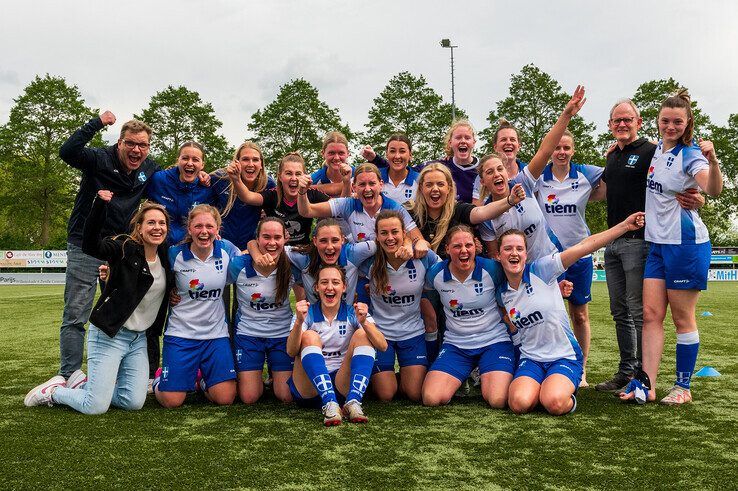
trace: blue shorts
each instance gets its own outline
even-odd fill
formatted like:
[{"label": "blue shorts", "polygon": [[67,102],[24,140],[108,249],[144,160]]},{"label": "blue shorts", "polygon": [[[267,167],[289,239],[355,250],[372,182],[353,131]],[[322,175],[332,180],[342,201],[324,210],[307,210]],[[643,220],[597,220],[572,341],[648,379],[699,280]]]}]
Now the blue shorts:
[{"label": "blue shorts", "polygon": [[565,376],[574,384],[575,392],[578,388],[583,374],[583,366],[581,360],[561,359],[551,362],[540,362],[525,358],[521,358],[518,367],[515,372],[514,378],[525,376],[530,377],[540,384],[550,375],[555,374],[560,374]]},{"label": "blue shorts", "polygon": [[[294,402],[301,408],[309,408],[320,409],[322,406],[322,398],[318,395],[310,398],[306,398],[301,395],[295,385],[292,377],[288,377],[287,384],[289,388]],[[329,373],[332,382],[338,403],[342,406],[345,402],[345,397],[336,387],[335,378],[338,370]]]},{"label": "blue shorts", "polygon": [[273,371],[291,371],[295,360],[286,353],[286,345],[287,337],[277,338],[266,338],[237,334],[234,338],[236,363],[236,367],[239,372],[244,371],[252,371],[257,370],[262,371],[266,359],[269,368]]},{"label": "blue shorts", "polygon": [[428,363],[424,333],[412,338],[400,341],[388,341],[388,348],[385,352],[377,351],[373,372],[378,373],[384,371],[394,371],[395,367],[395,355],[396,353],[400,368],[401,367],[420,365],[427,367]]},{"label": "blue shorts", "polygon": [[558,279],[558,281],[567,280],[573,283],[573,290],[571,294],[567,299],[572,305],[584,305],[592,301],[591,293],[591,289],[593,274],[593,261],[592,256],[581,258],[567,269]]},{"label": "blue shorts", "polygon": [[236,375],[230,342],[227,337],[208,340],[187,339],[173,336],[164,336],[162,354],[162,371],[159,388],[160,391],[179,392],[195,390],[195,381],[198,369],[202,370],[202,376],[207,386],[212,386],[222,382],[236,379]]},{"label": "blue shorts", "polygon": [[651,244],[645,267],[644,278],[663,279],[667,289],[682,290],[706,290],[708,273],[711,257],[711,244],[709,241],[701,244],[685,244],[681,245],[663,244]]},{"label": "blue shorts", "polygon": [[471,349],[459,348],[451,344],[444,342],[437,358],[431,367],[431,371],[440,371],[453,376],[463,382],[468,378],[474,368],[478,366],[480,375],[492,371],[502,371],[512,374],[514,373],[514,351],[512,342],[499,342],[481,348]]}]

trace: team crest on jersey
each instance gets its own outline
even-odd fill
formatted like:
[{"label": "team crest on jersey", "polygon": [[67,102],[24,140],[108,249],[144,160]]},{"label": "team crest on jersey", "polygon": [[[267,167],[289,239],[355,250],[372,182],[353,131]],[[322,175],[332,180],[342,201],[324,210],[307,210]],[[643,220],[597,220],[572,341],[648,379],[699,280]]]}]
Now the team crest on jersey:
[{"label": "team crest on jersey", "polygon": [[147,179],[147,178],[144,172],[142,170],[138,175],[138,180],[142,183],[146,181]]},{"label": "team crest on jersey", "polygon": [[449,301],[449,306],[450,310],[455,311],[463,309],[463,304],[457,300],[453,299]]},{"label": "team crest on jersey", "polygon": [[338,327],[338,331],[339,335],[344,336],[346,335],[347,331],[347,326],[345,322],[339,322]]},{"label": "team crest on jersey", "polygon": [[573,190],[577,190],[579,186],[579,181],[577,180],[573,182],[572,181],[571,186]]},{"label": "team crest on jersey", "polygon": [[476,282],[474,285],[474,289],[477,295],[481,295],[483,292],[483,283],[481,282]]},{"label": "team crest on jersey", "polygon": [[405,198],[407,199],[411,199],[412,197],[412,189],[405,189],[404,194]]},{"label": "team crest on jersey", "polygon": [[223,263],[222,259],[215,259],[214,263],[216,271],[222,271],[223,269]]},{"label": "team crest on jersey", "polygon": [[639,159],[639,156],[637,155],[630,155],[628,158],[626,166],[630,168],[635,167],[635,166]]},{"label": "team crest on jersey", "polygon": [[532,285],[528,284],[526,284],[525,287],[525,291],[528,296],[531,296],[533,293],[533,289]]},{"label": "team crest on jersey", "polygon": [[674,162],[675,158],[674,156],[670,156],[667,158],[667,162],[666,165],[669,169]]},{"label": "team crest on jersey", "polygon": [[236,358],[238,363],[240,363],[243,355],[243,350],[239,348],[239,349],[236,350]]},{"label": "team crest on jersey", "polygon": [[165,380],[167,380],[169,370],[167,366],[163,366],[165,367],[162,367],[161,378]]},{"label": "team crest on jersey", "polygon": [[524,213],[524,209],[521,203],[517,203],[515,206],[515,208],[519,214],[523,214]]},{"label": "team crest on jersey", "polygon": [[413,267],[408,269],[408,277],[410,280],[414,280],[417,279],[417,269]]}]

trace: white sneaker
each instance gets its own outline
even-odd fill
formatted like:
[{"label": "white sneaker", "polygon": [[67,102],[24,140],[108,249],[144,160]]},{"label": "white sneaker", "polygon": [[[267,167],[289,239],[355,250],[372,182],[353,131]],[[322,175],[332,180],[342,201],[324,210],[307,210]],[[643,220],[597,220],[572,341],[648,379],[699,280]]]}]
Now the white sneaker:
[{"label": "white sneaker", "polygon": [[324,426],[333,426],[340,425],[342,421],[341,409],[338,403],[332,400],[322,407],[322,412],[324,416]]},{"label": "white sneaker", "polygon": [[53,406],[52,395],[56,388],[66,386],[66,381],[64,377],[58,374],[42,384],[35,387],[25,396],[24,401],[25,406],[30,407],[44,405]]},{"label": "white sneaker", "polygon": [[356,400],[352,400],[344,405],[343,409],[343,413],[346,419],[353,423],[364,423],[368,422],[368,418],[366,416],[363,412],[362,406],[360,402]]},{"label": "white sneaker", "polygon": [[72,389],[78,389],[82,387],[87,381],[87,376],[82,370],[78,369],[73,373],[69,377],[66,382],[66,387]]}]

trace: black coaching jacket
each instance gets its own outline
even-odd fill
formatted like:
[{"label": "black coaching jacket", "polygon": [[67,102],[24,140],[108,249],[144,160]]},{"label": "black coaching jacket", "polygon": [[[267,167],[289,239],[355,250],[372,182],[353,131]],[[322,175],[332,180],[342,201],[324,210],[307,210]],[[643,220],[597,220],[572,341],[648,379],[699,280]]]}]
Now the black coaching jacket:
[{"label": "black coaching jacket", "polygon": [[[111,337],[115,336],[124,323],[131,315],[153,283],[153,279],[146,260],[143,246],[124,236],[116,238],[112,237],[102,238],[102,226],[105,222],[108,205],[105,201],[96,197],[84,226],[82,248],[84,252],[99,259],[108,261],[110,268],[109,276],[103,291],[91,313],[90,322]],[[169,297],[168,293],[174,285],[174,277],[168,259],[168,246],[165,242],[158,247],[157,253],[166,276],[166,290],[156,320],[148,329],[153,329],[157,335],[161,335],[166,317]]]}]

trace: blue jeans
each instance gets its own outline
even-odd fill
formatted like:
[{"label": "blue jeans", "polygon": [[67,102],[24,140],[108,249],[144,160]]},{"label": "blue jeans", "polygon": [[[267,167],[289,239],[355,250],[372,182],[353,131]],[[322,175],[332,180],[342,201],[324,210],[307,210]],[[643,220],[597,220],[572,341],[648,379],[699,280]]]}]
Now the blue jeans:
[{"label": "blue jeans", "polygon": [[65,282],[63,317],[60,332],[60,367],[59,374],[67,378],[76,370],[80,368],[82,363],[85,331],[84,325],[89,319],[97,287],[98,273],[98,268],[103,262],[89,255],[85,254],[79,246],[67,243],[67,264]]},{"label": "blue jeans", "polygon": [[122,409],[131,410],[140,409],[145,403],[148,385],[148,367],[147,344],[145,332],[135,332],[122,327],[113,339],[91,324],[88,335],[88,358],[87,362],[88,380],[81,389],[57,388],[53,395],[53,402],[66,405],[85,414],[104,414],[111,404]]},{"label": "blue jeans", "polygon": [[630,238],[618,238],[605,248],[605,266],[607,286],[609,293],[611,314],[615,323],[617,340],[620,353],[620,360],[618,372],[629,376],[633,374],[635,370],[641,367],[641,357],[643,314],[642,292],[645,263],[649,252],[649,243],[642,239]]}]

